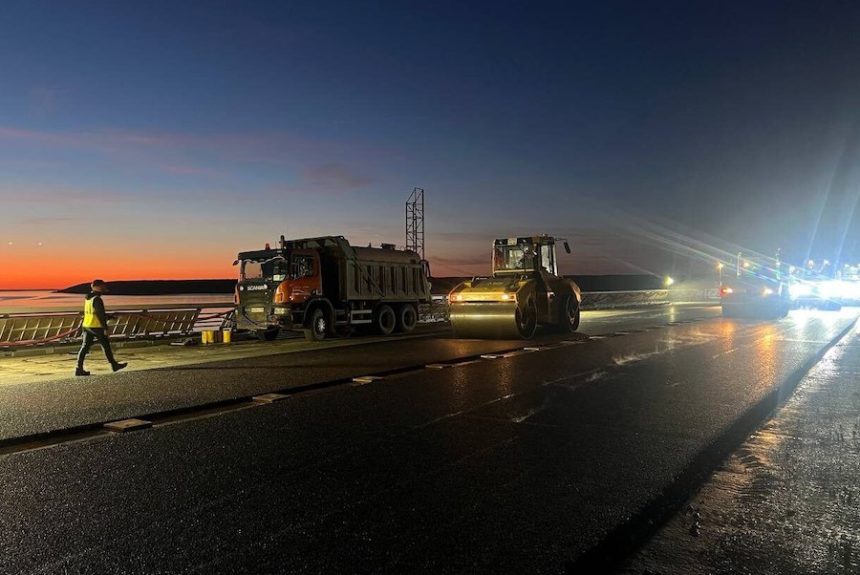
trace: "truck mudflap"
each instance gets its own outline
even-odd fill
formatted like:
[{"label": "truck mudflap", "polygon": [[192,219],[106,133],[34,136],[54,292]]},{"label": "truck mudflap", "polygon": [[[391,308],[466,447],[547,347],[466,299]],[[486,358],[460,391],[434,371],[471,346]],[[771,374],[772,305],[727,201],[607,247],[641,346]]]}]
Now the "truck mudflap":
[{"label": "truck mudflap", "polygon": [[456,337],[461,338],[496,339],[519,339],[531,337],[534,331],[534,322],[525,321],[517,311],[518,307],[516,302],[489,302],[473,303],[450,304],[449,318]]}]

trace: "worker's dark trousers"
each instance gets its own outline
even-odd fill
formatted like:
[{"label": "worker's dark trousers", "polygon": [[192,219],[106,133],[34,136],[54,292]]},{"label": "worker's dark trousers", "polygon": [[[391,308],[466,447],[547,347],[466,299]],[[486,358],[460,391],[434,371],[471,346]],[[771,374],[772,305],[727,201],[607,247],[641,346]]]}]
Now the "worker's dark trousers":
[{"label": "worker's dark trousers", "polygon": [[104,328],[83,328],[82,332],[83,336],[83,342],[77,357],[77,367],[83,370],[84,361],[95,340],[102,346],[106,358],[112,366],[117,362],[114,358],[108,337]]}]

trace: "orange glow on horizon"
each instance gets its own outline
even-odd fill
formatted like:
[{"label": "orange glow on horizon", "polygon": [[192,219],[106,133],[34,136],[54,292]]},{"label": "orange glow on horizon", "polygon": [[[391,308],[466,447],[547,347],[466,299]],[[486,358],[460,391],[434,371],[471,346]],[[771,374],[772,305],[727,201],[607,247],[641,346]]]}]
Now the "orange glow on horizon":
[{"label": "orange glow on horizon", "polygon": [[116,256],[95,258],[59,256],[46,252],[34,257],[30,254],[0,255],[0,290],[59,289],[100,278],[106,281],[137,280],[227,279],[236,277],[236,270],[232,265],[233,257],[208,256],[174,253],[172,257],[137,256],[133,259]]},{"label": "orange glow on horizon", "polygon": [[[170,256],[139,255],[132,259],[113,254],[101,257],[59,256],[51,252],[4,254],[0,251],[0,290],[61,289],[100,278],[109,281],[150,280],[233,279],[237,274],[237,268],[231,265],[235,256],[224,257],[220,254],[183,253],[173,248]],[[444,266],[432,267],[431,259],[431,267],[436,277],[463,276],[462,270],[449,270]]]}]

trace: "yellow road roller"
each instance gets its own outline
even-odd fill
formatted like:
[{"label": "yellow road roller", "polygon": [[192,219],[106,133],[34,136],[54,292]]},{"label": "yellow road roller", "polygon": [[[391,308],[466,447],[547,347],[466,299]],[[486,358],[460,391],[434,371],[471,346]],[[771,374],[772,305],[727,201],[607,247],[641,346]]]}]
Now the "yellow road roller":
[{"label": "yellow road roller", "polygon": [[492,277],[476,277],[455,287],[449,294],[449,316],[456,337],[487,339],[527,339],[532,337],[539,325],[568,332],[576,332],[580,321],[581,291],[574,281],[559,276],[557,270],[556,241],[562,242],[566,252],[570,253],[569,244],[563,239],[543,235],[539,236],[496,239],[493,244]]}]

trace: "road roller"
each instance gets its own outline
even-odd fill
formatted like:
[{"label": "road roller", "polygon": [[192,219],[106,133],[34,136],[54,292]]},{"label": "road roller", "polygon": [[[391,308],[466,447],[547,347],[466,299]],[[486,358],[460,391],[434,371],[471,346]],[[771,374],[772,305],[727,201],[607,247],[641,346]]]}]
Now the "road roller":
[{"label": "road roller", "polygon": [[492,277],[475,277],[456,286],[449,294],[449,316],[456,337],[486,339],[530,339],[539,326],[567,332],[577,331],[580,320],[581,290],[575,282],[559,276],[557,271],[556,242],[562,242],[566,252],[571,253],[568,241],[540,234],[539,236],[496,239],[493,244]]}]

